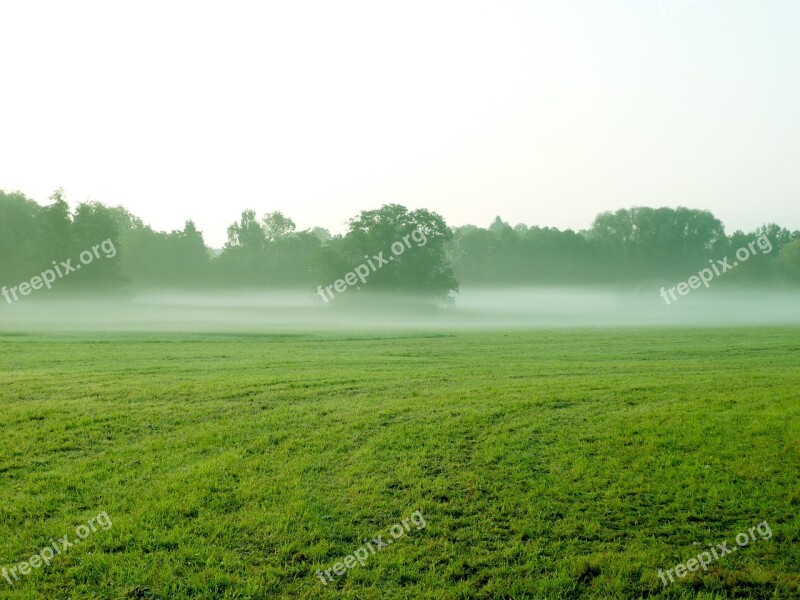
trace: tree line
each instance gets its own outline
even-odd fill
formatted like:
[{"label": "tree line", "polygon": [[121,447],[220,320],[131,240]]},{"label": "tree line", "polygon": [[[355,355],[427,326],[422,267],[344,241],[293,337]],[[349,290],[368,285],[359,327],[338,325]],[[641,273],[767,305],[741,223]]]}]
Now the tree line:
[{"label": "tree line", "polygon": [[468,226],[450,228],[439,214],[423,209],[411,211],[395,203],[361,213],[350,220],[347,232],[338,236],[321,227],[298,231],[292,219],[277,211],[259,217],[254,210],[246,210],[227,228],[227,242],[221,250],[210,250],[191,219],[179,231],[156,231],[123,207],[84,201],[71,211],[62,191],[58,189],[44,206],[17,192],[0,192],[0,284],[14,285],[49,267],[53,261],[73,256],[105,239],[112,239],[117,251],[116,259],[99,262],[64,282],[60,290],[125,290],[149,288],[314,288],[338,280],[367,258],[389,250],[392,244],[418,230],[427,242],[397,257],[390,265],[375,272],[364,290],[412,292],[444,299],[460,285],[588,285],[678,281],[701,268],[710,260],[730,256],[759,236],[767,236],[773,251],[756,255],[725,277],[730,282],[784,285],[800,283],[800,231],[792,231],[769,223],[751,232],[736,231],[728,236],[722,223],[709,212],[685,208],[633,208],[601,213],[587,231],[520,225],[512,226],[498,217],[488,227]]}]

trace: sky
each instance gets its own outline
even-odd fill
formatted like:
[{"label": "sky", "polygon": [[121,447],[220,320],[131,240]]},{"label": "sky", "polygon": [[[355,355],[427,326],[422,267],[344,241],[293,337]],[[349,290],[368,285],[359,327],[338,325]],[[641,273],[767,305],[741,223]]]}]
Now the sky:
[{"label": "sky", "polygon": [[682,206],[711,210],[731,231],[773,222],[800,230],[800,4],[795,0],[556,0],[551,1],[255,2],[111,2],[12,0],[0,3],[0,189],[17,190],[44,204],[55,188],[64,188],[71,205],[88,199],[126,207],[156,229],[177,230],[191,217],[214,248],[224,245],[226,228],[248,207],[261,215],[279,209],[303,229],[320,225],[338,234],[359,211],[390,203],[437,211],[452,225],[487,225],[498,215],[508,222],[585,230],[599,212],[633,206]]}]

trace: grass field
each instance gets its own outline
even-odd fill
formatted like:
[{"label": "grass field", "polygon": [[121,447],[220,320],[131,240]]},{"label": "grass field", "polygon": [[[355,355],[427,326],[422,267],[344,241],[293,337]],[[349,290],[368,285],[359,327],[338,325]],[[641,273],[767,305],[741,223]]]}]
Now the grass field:
[{"label": "grass field", "polygon": [[[236,336],[228,335],[0,336],[0,567],[12,568],[104,510],[113,523],[11,584],[0,577],[0,598],[640,598],[799,598],[800,590],[800,328],[574,330],[491,333]],[[772,533],[665,587],[656,574],[766,521]],[[387,539],[390,529],[417,510],[424,515],[426,527],[412,530],[325,586],[314,572],[328,570],[378,534]]]}]

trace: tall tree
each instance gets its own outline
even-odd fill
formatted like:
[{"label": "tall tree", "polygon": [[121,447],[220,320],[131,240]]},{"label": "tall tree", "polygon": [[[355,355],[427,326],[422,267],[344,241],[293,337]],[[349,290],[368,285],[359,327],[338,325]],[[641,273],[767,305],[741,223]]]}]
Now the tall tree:
[{"label": "tall tree", "polygon": [[254,210],[249,209],[242,211],[240,221],[232,224],[227,230],[228,236],[227,246],[231,248],[240,248],[246,251],[253,252],[257,252],[263,249],[266,241],[266,237],[264,231],[256,218],[256,214]]},{"label": "tall tree", "polygon": [[[90,268],[84,268],[72,278],[76,285],[95,288],[116,289],[122,286],[124,279],[122,274],[121,249],[117,221],[113,211],[99,202],[86,202],[78,205],[75,211],[72,228],[76,252],[80,253],[85,252],[95,257]],[[104,243],[103,248],[94,248]]]},{"label": "tall tree", "polygon": [[360,287],[365,291],[387,291],[423,294],[438,300],[446,300],[450,293],[458,290],[458,284],[446,258],[445,245],[452,235],[443,218],[437,214],[424,209],[410,211],[401,205],[389,204],[375,210],[363,211],[349,222],[349,232],[342,238],[332,240],[328,247],[339,256],[339,260],[328,261],[322,275],[331,280],[339,279],[345,275],[342,266],[350,271],[381,253],[388,264],[371,270],[368,283]]},{"label": "tall tree", "polygon": [[789,280],[796,283],[800,283],[800,239],[795,239],[784,246],[782,250],[781,262],[784,273]]},{"label": "tall tree", "polygon": [[42,264],[40,221],[39,217],[41,209],[37,203],[20,193],[6,193],[0,189],[0,280],[3,284],[16,285],[19,281],[29,278]]},{"label": "tall tree", "polygon": [[289,218],[285,216],[279,211],[275,211],[264,216],[262,223],[266,241],[269,242],[277,240],[286,236],[294,232],[296,228],[295,223]]},{"label": "tall tree", "polygon": [[69,206],[64,197],[64,189],[58,189],[50,196],[51,204],[43,207],[39,214],[40,232],[40,256],[41,264],[49,266],[52,260],[59,260],[69,258],[75,252],[75,245],[73,237],[71,213]]}]

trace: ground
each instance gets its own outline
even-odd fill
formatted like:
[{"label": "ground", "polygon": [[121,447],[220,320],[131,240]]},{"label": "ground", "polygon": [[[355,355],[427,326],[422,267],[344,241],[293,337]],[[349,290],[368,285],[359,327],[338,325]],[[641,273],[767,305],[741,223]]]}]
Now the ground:
[{"label": "ground", "polygon": [[[481,333],[280,335],[0,335],[0,568],[11,569],[102,512],[112,522],[12,583],[0,577],[0,598],[653,598],[800,598],[800,328],[738,328],[734,329],[607,329]],[[665,586],[658,575],[720,543],[736,546],[736,535],[766,522],[770,533]],[[380,535],[393,541],[324,586],[315,570],[327,571]],[[388,532],[418,510],[424,519],[395,540]]]}]

